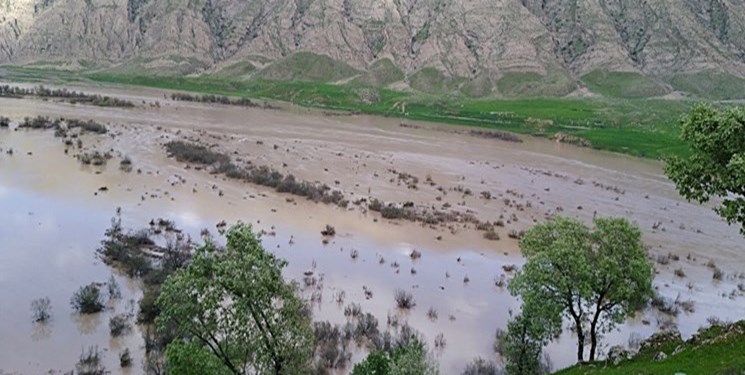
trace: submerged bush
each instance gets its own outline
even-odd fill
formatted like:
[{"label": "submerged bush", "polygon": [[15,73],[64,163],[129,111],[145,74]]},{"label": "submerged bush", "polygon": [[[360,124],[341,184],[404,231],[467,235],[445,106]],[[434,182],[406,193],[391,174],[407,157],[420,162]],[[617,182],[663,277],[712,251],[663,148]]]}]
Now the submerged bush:
[{"label": "submerged bush", "polygon": [[104,301],[99,287],[94,282],[88,285],[80,287],[73,295],[71,299],[71,304],[72,308],[82,314],[91,314],[101,312],[104,308]]},{"label": "submerged bush", "polygon": [[412,309],[415,305],[413,295],[409,292],[400,289],[396,291],[394,297],[398,308],[403,309]]},{"label": "submerged bush", "polygon": [[51,319],[51,301],[47,296],[42,298],[36,299],[31,302],[32,317],[32,321],[41,323],[46,322]]},{"label": "submerged bush", "polygon": [[133,328],[129,322],[129,317],[123,314],[120,314],[110,318],[109,323],[110,333],[112,337],[117,337],[127,333]]}]

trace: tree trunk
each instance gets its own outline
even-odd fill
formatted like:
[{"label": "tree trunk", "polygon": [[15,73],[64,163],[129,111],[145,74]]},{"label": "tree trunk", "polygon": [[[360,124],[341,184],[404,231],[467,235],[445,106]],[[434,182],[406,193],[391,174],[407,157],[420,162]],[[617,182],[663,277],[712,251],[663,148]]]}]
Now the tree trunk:
[{"label": "tree trunk", "polygon": [[584,361],[584,352],[585,334],[583,330],[582,323],[582,318],[581,314],[576,314],[572,309],[572,317],[574,318],[578,343],[577,359],[580,363]]},{"label": "tree trunk", "polygon": [[596,322],[596,320],[594,320],[591,325],[591,329],[590,333],[591,339],[591,345],[589,357],[589,361],[591,362],[595,360],[596,351],[597,343]]}]

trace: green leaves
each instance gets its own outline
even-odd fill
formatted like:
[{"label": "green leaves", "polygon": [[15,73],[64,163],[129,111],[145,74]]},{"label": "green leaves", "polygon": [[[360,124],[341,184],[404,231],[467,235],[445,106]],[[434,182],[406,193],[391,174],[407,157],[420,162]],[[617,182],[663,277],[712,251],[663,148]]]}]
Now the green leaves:
[{"label": "green leaves", "polygon": [[595,352],[597,335],[610,330],[616,325],[635,313],[637,307],[642,305],[652,296],[653,267],[647,259],[641,240],[641,232],[638,227],[621,218],[599,218],[594,221],[596,228],[592,231],[576,219],[558,217],[551,221],[535,226],[520,239],[520,248],[528,260],[509,285],[510,293],[523,298],[523,310],[521,319],[530,319],[531,336],[549,338],[561,330],[563,316],[570,318],[574,324],[578,339],[578,359],[584,359],[584,334],[588,329],[593,340],[590,355],[592,361]]},{"label": "green leaves", "polygon": [[[250,225],[238,224],[226,233],[227,244],[224,250],[209,242],[197,249],[189,266],[168,278],[157,301],[162,313],[156,322],[161,329],[175,326],[184,339],[170,344],[168,350],[168,366],[188,366],[191,359],[202,361],[207,352],[230,373],[237,374],[255,373],[262,374],[296,374],[307,368],[311,350],[311,331],[309,318],[303,314],[303,301],[296,296],[294,287],[283,280],[281,272],[286,262],[265,251]],[[195,344],[201,351],[195,356],[181,355],[187,350],[193,353]]]},{"label": "green leaves", "polygon": [[699,104],[692,109],[690,113],[681,120],[681,138],[690,145],[694,152],[688,159],[672,158],[667,162],[665,173],[676,185],[680,194],[687,199],[703,203],[714,197],[723,197],[721,206],[715,211],[730,224],[740,223],[740,233],[745,234],[745,107],[732,108],[718,110],[707,104]]}]

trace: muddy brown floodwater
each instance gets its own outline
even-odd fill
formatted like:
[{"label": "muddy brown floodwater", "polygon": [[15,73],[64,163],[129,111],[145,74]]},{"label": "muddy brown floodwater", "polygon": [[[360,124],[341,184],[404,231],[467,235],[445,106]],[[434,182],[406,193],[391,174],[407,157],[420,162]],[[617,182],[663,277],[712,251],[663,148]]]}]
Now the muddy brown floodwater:
[{"label": "muddy brown floodwater", "polygon": [[[113,271],[96,259],[95,250],[118,207],[127,228],[145,227],[150,219],[160,217],[173,220],[195,239],[202,228],[214,229],[219,220],[252,222],[256,229],[273,233],[263,237],[265,247],[289,261],[286,277],[300,281],[307,270],[323,276],[322,288],[302,291],[307,297],[321,290],[321,302],[314,305],[314,318],[344,323],[343,306],[355,302],[376,316],[384,330],[389,316],[396,316],[421,332],[432,348],[435,335],[444,334],[446,348],[434,351],[444,373],[457,375],[474,356],[498,360],[493,351],[494,332],[503,327],[519,303],[494,281],[511,276],[501,266],[521,263],[516,240],[508,238],[509,230],[523,230],[557,212],[590,222],[594,215],[627,217],[639,224],[652,257],[675,255],[668,264],[657,264],[656,289],[667,298],[695,302],[695,309],[673,319],[685,336],[694,333],[711,316],[733,321],[745,315],[745,298],[738,289],[745,262],[745,241],[708,207],[685,203],[662,173],[662,163],[527,138],[520,144],[451,133],[452,127],[421,123],[402,128],[397,120],[363,116],[323,116],[320,112],[290,107],[277,111],[167,101],[162,91],[87,86],[85,92],[111,94],[141,103],[136,109],[99,108],[51,101],[0,99],[0,114],[19,122],[25,115],[91,119],[110,124],[108,136],[84,135],[85,150],[113,151],[116,157],[105,168],[83,167],[51,132],[0,130],[0,372],[29,374],[72,369],[83,349],[95,344],[104,350],[106,368],[119,374],[117,353],[129,347],[137,364],[129,371],[140,374],[144,345],[139,330],[117,339],[109,338],[108,319],[141,295],[137,282],[117,275],[125,296],[101,314],[81,319],[69,307],[69,298],[81,284],[106,281]],[[166,157],[162,144],[173,139],[186,139],[212,145],[231,155],[339,189],[351,200],[368,197],[472,213],[483,221],[504,220],[498,241],[484,240],[483,233],[463,224],[429,227],[415,223],[385,220],[357,205],[346,209],[315,203],[192,169]],[[604,346],[625,345],[632,334],[647,337],[666,319],[650,309],[606,336]],[[572,336],[568,332],[546,349],[556,369],[573,364],[575,350]],[[53,321],[45,326],[31,323],[31,299],[49,296],[53,306]],[[412,291],[417,307],[405,313],[396,310],[393,295],[397,288]],[[142,173],[119,171],[118,160],[127,155]],[[336,227],[337,236],[325,245],[319,232],[327,223]],[[722,281],[714,281],[707,263],[711,260],[726,274]],[[416,190],[398,178],[398,172],[418,177]],[[408,256],[413,249],[423,252],[421,259],[413,260]],[[439,313],[435,321],[426,317],[430,306]],[[343,305],[336,304],[335,297],[342,290],[346,297]],[[685,278],[674,276],[675,269],[683,269]],[[364,288],[373,293],[366,299]]]}]

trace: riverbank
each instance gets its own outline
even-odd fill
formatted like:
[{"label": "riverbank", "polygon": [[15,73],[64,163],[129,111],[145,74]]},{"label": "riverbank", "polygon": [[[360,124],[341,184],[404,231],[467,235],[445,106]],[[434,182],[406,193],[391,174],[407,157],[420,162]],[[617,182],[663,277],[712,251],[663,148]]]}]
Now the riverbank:
[{"label": "riverbank", "polygon": [[653,99],[545,98],[505,100],[477,100],[459,96],[436,96],[408,91],[401,91],[344,84],[340,85],[305,82],[243,81],[211,76],[180,77],[123,75],[95,72],[74,72],[13,66],[3,66],[0,70],[0,79],[29,82],[70,84],[79,83],[117,84],[240,97],[285,102],[304,107],[397,118],[406,121],[420,120],[448,124],[465,125],[531,135],[584,145],[588,147],[655,159],[673,155],[685,155],[688,149],[678,139],[678,118],[694,104],[690,101]]}]

